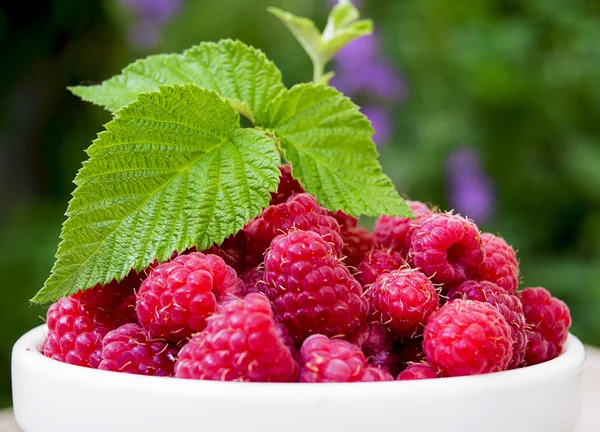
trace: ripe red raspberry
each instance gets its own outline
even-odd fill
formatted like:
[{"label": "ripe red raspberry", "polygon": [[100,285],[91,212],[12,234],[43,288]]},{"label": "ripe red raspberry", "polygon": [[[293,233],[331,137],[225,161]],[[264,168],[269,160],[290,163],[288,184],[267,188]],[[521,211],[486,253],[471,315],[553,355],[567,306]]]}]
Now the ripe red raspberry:
[{"label": "ripe red raspberry", "polygon": [[442,213],[429,216],[423,219],[415,230],[412,236],[409,256],[413,267],[420,269],[437,283],[452,284],[457,284],[469,279],[482,263],[484,258],[484,251],[479,230],[473,222],[460,216],[447,213]]},{"label": "ripe red raspberry", "polygon": [[405,202],[409,205],[415,216],[415,219],[387,216],[383,215],[378,218],[374,227],[374,233],[375,237],[382,246],[396,250],[406,257],[410,246],[410,239],[412,232],[422,218],[432,214],[431,209],[426,205],[418,201],[412,201],[408,200]]},{"label": "ripe red raspberry", "polygon": [[327,336],[350,336],[357,331],[365,315],[366,305],[361,297],[362,291],[360,285],[351,275],[349,271],[335,254],[331,245],[314,232],[294,230],[284,235],[277,236],[273,241],[265,258],[265,271],[266,293],[272,302],[276,317],[286,326],[295,343],[299,346],[303,340],[312,334],[321,333]]},{"label": "ripe red raspberry", "polygon": [[525,319],[521,302],[515,295],[508,294],[506,291],[494,283],[486,281],[467,281],[456,287],[450,290],[448,294],[449,301],[459,298],[489,303],[497,309],[502,315],[511,328],[511,336],[513,340],[513,355],[510,363],[507,369],[514,369],[521,365],[524,359],[527,344],[526,327]]},{"label": "ripe red raspberry", "polygon": [[51,305],[47,312],[47,324],[49,332],[42,349],[44,355],[59,361],[80,366],[95,368],[99,365],[101,356],[102,340],[107,333],[114,328],[115,321],[91,304],[81,302],[82,292],[80,291],[72,296],[60,299],[55,303]]},{"label": "ripe red raspberry", "polygon": [[504,239],[489,233],[482,233],[481,236],[483,246],[485,253],[485,257],[481,265],[473,277],[478,280],[494,282],[510,294],[515,293],[519,283],[518,279],[519,275],[519,264],[514,249],[506,243]]},{"label": "ripe red raspberry", "polygon": [[519,293],[527,325],[527,339],[526,364],[531,365],[541,363],[553,359],[562,353],[568,334],[568,330],[571,324],[571,318],[568,306],[562,301],[554,297],[545,289],[541,287],[525,288]]},{"label": "ripe red raspberry", "polygon": [[217,310],[217,297],[223,297],[230,293],[234,295],[243,288],[243,284],[235,275],[235,271],[224,263],[222,259],[215,255],[206,255],[198,252],[179,256],[172,261],[161,264],[152,271],[142,284],[138,293],[136,308],[140,323],[148,330],[153,337],[163,338],[176,344],[194,333],[204,329],[208,317]]},{"label": "ripe red raspberry", "polygon": [[228,237],[219,245],[215,245],[203,251],[204,254],[213,254],[222,258],[226,264],[233,268],[239,275],[245,270],[246,250],[245,242],[246,244],[245,234],[243,229],[236,234]]},{"label": "ripe red raspberry", "polygon": [[425,328],[423,346],[427,361],[437,372],[444,376],[453,376],[474,375],[506,370],[512,357],[512,346],[511,329],[501,314],[490,304],[475,301],[458,299],[449,302],[436,313],[431,316]]},{"label": "ripe red raspberry", "polygon": [[342,227],[341,231],[341,235],[343,242],[342,255],[345,257],[344,260],[347,266],[356,267],[365,259],[367,253],[375,248],[376,244],[374,236],[367,230],[359,226],[355,226],[353,227]]},{"label": "ripe red raspberry", "polygon": [[275,205],[285,203],[290,196],[297,193],[303,193],[304,190],[298,181],[292,177],[292,172],[290,164],[279,165],[280,175],[279,182],[277,191],[271,193],[271,198],[270,205]]},{"label": "ripe red raspberry", "polygon": [[307,338],[302,345],[301,352],[301,365],[300,382],[309,382],[313,383],[322,382],[352,382],[361,381],[365,370],[367,367],[367,362],[362,352],[356,345],[340,339],[330,339],[323,335],[317,334]]},{"label": "ripe red raspberry", "polygon": [[437,378],[437,374],[433,368],[427,364],[421,363],[416,363],[410,365],[403,371],[398,375],[398,380],[413,380],[430,379]]},{"label": "ripe red raspberry", "polygon": [[381,323],[388,331],[398,336],[418,336],[422,331],[430,315],[439,308],[439,299],[434,284],[422,273],[413,269],[402,269],[388,272],[382,275],[365,291],[365,295],[369,302],[369,311],[371,320]]},{"label": "ripe red raspberry", "polygon": [[153,340],[145,330],[135,324],[125,324],[107,334],[102,341],[102,359],[98,368],[103,370],[153,376],[172,376],[174,364],[178,351],[163,340]]},{"label": "ripe red raspberry", "polygon": [[375,282],[379,276],[390,271],[397,270],[405,264],[405,261],[399,253],[390,249],[374,249],[365,254],[365,257],[362,262],[358,265],[357,270],[356,279],[365,287]]},{"label": "ripe red raspberry", "polygon": [[362,382],[377,382],[390,381],[394,381],[393,375],[387,370],[383,368],[371,366],[365,368],[361,381]]},{"label": "ripe red raspberry", "polygon": [[335,219],[327,214],[327,210],[320,206],[312,195],[303,193],[294,195],[282,204],[270,206],[264,210],[260,216],[250,221],[244,229],[246,234],[248,258],[248,266],[255,266],[263,262],[263,255],[275,237],[294,228],[302,230],[316,232],[326,241],[332,244],[337,255],[341,256],[343,242],[340,233],[339,225]]},{"label": "ripe red raspberry", "polygon": [[297,380],[299,370],[290,350],[286,345],[281,332],[274,319],[269,301],[263,294],[251,293],[242,300],[233,301],[224,306],[221,312],[210,317],[205,331],[193,337],[181,350],[175,366],[175,375],[180,378],[229,381],[274,382],[293,382]]}]

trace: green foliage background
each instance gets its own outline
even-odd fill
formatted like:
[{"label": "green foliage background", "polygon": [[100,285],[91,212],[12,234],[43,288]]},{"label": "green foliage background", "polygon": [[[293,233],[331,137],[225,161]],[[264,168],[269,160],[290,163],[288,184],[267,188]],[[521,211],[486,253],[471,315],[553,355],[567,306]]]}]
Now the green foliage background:
[{"label": "green foliage background", "polygon": [[[573,331],[586,342],[600,345],[600,42],[600,4],[583,0],[481,0],[477,2],[450,2],[439,0],[365,0],[364,14],[374,19],[387,56],[404,74],[408,87],[408,98],[396,111],[396,133],[380,159],[402,194],[447,208],[444,162],[449,152],[458,145],[472,145],[481,152],[485,170],[494,180],[498,198],[495,218],[480,228],[501,234],[519,250],[524,285],[543,285],[570,304],[574,318]],[[187,1],[180,16],[166,27],[159,47],[143,53],[126,45],[127,17],[114,1],[55,0],[42,2],[26,12],[13,5],[0,8],[0,140],[0,406],[10,405],[10,347],[19,334],[40,323],[46,309],[27,303],[42,285],[52,265],[63,215],[73,186],[72,181],[85,156],[83,151],[111,117],[106,111],[78,100],[67,92],[65,86],[100,81],[115,74],[133,59],[155,52],[179,52],[200,41],[233,37],[263,49],[282,71],[286,85],[311,79],[312,69],[308,58],[283,26],[264,9],[274,5],[325,23],[326,0],[255,0]]]}]

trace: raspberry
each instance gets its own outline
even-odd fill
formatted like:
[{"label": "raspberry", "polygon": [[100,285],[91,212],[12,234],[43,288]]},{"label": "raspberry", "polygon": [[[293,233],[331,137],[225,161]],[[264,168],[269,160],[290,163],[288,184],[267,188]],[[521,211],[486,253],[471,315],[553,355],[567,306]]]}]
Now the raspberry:
[{"label": "raspberry", "polygon": [[341,227],[341,235],[343,242],[342,254],[345,258],[345,263],[349,266],[356,267],[364,260],[366,255],[369,251],[373,250],[376,244],[374,236],[370,232],[363,228],[358,226],[352,227]]},{"label": "raspberry", "polygon": [[242,300],[235,300],[224,306],[221,312],[209,318],[206,329],[201,333],[193,337],[181,350],[175,366],[175,375],[180,378],[229,381],[273,382],[293,382],[297,380],[299,370],[290,350],[286,345],[281,332],[274,319],[269,301],[263,294],[251,293]]},{"label": "raspberry", "polygon": [[270,206],[264,210],[260,216],[250,221],[244,229],[247,240],[248,264],[254,266],[263,261],[263,256],[269,245],[276,236],[284,233],[293,228],[315,232],[328,242],[332,244],[337,255],[341,256],[343,242],[340,233],[339,225],[335,219],[327,214],[327,210],[320,206],[314,197],[305,193],[294,195],[288,199],[286,203]]},{"label": "raspberry", "polygon": [[367,290],[365,294],[369,302],[369,311],[371,319],[382,324],[390,332],[398,336],[416,336],[421,333],[430,315],[439,308],[439,298],[433,283],[422,273],[413,269],[403,269],[391,271],[380,276]]},{"label": "raspberry", "polygon": [[453,376],[474,375],[506,370],[512,358],[512,346],[511,329],[502,316],[494,307],[486,303],[469,300],[458,299],[449,302],[436,313],[431,316],[425,328],[423,346],[427,361],[436,371],[444,376]]},{"label": "raspberry", "polygon": [[145,330],[135,324],[126,324],[109,332],[102,341],[102,359],[98,368],[103,370],[153,376],[172,376],[174,363],[177,356],[177,350],[163,340],[153,340]]},{"label": "raspberry", "polygon": [[271,198],[270,205],[275,205],[285,203],[290,196],[297,193],[303,193],[304,190],[298,181],[292,177],[291,167],[289,164],[279,166],[280,173],[281,172],[277,191],[271,193]]},{"label": "raspberry", "polygon": [[198,252],[179,256],[172,261],[161,264],[152,271],[142,284],[138,293],[136,308],[140,323],[148,330],[153,337],[163,338],[177,344],[194,333],[204,329],[208,317],[216,311],[218,297],[223,297],[230,293],[235,294],[243,288],[243,284],[235,275],[235,271],[216,255],[206,255]]},{"label": "raspberry", "polygon": [[362,382],[377,382],[390,381],[394,381],[394,377],[388,370],[378,367],[369,366],[365,368],[361,381]]},{"label": "raspberry", "polygon": [[471,221],[460,216],[447,213],[441,213],[429,216],[423,219],[413,233],[411,241],[410,259],[413,267],[421,269],[427,276],[432,278],[434,282],[448,284],[458,284],[468,279],[479,267],[483,261],[484,255],[480,233],[476,225]]},{"label": "raspberry", "polygon": [[357,280],[365,287],[375,282],[378,277],[383,274],[390,271],[397,270],[405,264],[405,262],[400,253],[389,249],[374,249],[366,254],[364,259],[357,267],[358,272],[356,276]]},{"label": "raspberry", "polygon": [[410,239],[412,232],[422,218],[432,214],[431,209],[426,205],[418,201],[407,201],[405,202],[409,205],[415,216],[415,219],[387,216],[380,216],[377,220],[374,227],[374,233],[375,237],[380,244],[386,248],[390,248],[399,252],[406,258],[410,245]]},{"label": "raspberry", "polygon": [[397,347],[397,354],[401,367],[405,368],[414,363],[419,363],[424,362],[425,358],[425,353],[424,353],[422,344],[423,340],[421,336],[418,338],[406,339],[402,339],[399,343]]},{"label": "raspberry", "polygon": [[396,351],[392,348],[392,344],[389,335],[385,329],[380,323],[375,322],[368,325],[361,326],[359,333],[351,341],[360,347],[367,358],[370,365],[385,369],[395,376],[401,370],[401,364]]},{"label": "raspberry", "polygon": [[97,368],[100,362],[103,337],[114,328],[115,321],[102,311],[97,308],[95,304],[82,301],[82,292],[80,291],[72,296],[60,299],[55,303],[51,305],[47,312],[47,324],[49,332],[42,349],[43,355],[62,362],[85,367]]},{"label": "raspberry", "polygon": [[427,364],[420,363],[416,363],[410,365],[403,371],[398,375],[398,380],[413,380],[430,379],[437,378],[437,374],[433,368]]},{"label": "raspberry", "polygon": [[328,210],[327,214],[335,218],[337,221],[341,229],[357,227],[358,225],[358,220],[357,218],[347,214],[340,210],[335,212]]},{"label": "raspberry", "polygon": [[478,280],[494,282],[510,294],[514,294],[518,286],[519,266],[515,251],[512,247],[508,245],[504,239],[489,233],[484,233],[480,235],[485,253],[485,257],[482,264],[473,277]]},{"label": "raspberry", "polygon": [[213,254],[222,258],[226,264],[233,268],[239,275],[245,270],[246,248],[245,244],[246,240],[244,231],[240,231],[236,234],[228,237],[219,245],[215,245],[203,251],[204,254]]},{"label": "raspberry", "polygon": [[460,298],[488,303],[495,307],[502,315],[511,328],[511,336],[513,340],[513,355],[510,363],[508,369],[513,369],[521,365],[525,356],[527,341],[525,319],[521,302],[517,297],[508,293],[497,285],[491,282],[485,281],[467,281],[456,287],[450,290],[448,294],[449,300]]},{"label": "raspberry", "polygon": [[273,241],[265,258],[265,271],[266,293],[272,302],[276,317],[286,326],[292,338],[298,346],[311,334],[321,333],[327,336],[351,336],[359,327],[366,311],[366,305],[361,297],[362,291],[360,285],[351,275],[349,271],[335,254],[331,245],[314,232],[294,230],[284,235],[277,236]]},{"label": "raspberry", "polygon": [[367,365],[366,360],[361,350],[355,345],[340,339],[330,339],[323,335],[317,334],[307,338],[302,345],[301,352],[301,365],[300,382],[322,383],[323,382],[352,382],[361,381]]},{"label": "raspberry", "polygon": [[526,364],[531,365],[541,363],[552,359],[561,354],[568,335],[568,330],[571,324],[570,312],[568,306],[562,301],[552,296],[546,289],[539,287],[525,289],[519,293],[527,325],[527,339]]},{"label": "raspberry", "polygon": [[244,289],[242,295],[239,297],[244,297],[246,294],[251,293],[265,292],[264,273],[262,269],[256,268],[252,268],[241,274],[240,278],[244,284]]}]

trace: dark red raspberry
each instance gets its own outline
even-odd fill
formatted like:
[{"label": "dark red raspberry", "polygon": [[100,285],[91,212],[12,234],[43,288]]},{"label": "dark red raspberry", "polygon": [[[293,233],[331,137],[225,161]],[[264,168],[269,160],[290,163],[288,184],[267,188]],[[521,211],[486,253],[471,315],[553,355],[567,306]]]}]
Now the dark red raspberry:
[{"label": "dark red raspberry", "polygon": [[327,213],[336,219],[341,229],[357,227],[358,225],[358,219],[355,217],[347,214],[340,210],[335,212],[328,210]]},{"label": "dark red raspberry", "polygon": [[484,281],[467,281],[456,287],[450,290],[448,294],[449,301],[460,298],[490,303],[493,306],[501,313],[511,328],[511,336],[513,340],[513,355],[510,363],[508,369],[514,369],[521,365],[524,359],[527,344],[526,327],[525,319],[521,302],[515,295],[508,294],[505,290],[492,282]]},{"label": "dark red raspberry", "polygon": [[314,232],[294,230],[274,239],[265,258],[265,271],[266,293],[272,302],[276,317],[287,327],[290,335],[298,346],[311,334],[321,333],[327,336],[342,336],[351,337],[359,328],[366,312],[366,305],[361,297],[362,293],[360,285],[351,275],[349,271],[335,254],[331,245]]},{"label": "dark red raspberry", "polygon": [[458,299],[449,302],[437,312],[431,316],[425,328],[423,346],[427,361],[441,376],[452,376],[475,375],[506,370],[512,358],[512,346],[511,329],[501,314],[491,304],[475,301]]},{"label": "dark red raspberry", "polygon": [[302,359],[300,378],[301,382],[321,383],[326,382],[352,382],[361,381],[365,370],[367,367],[367,362],[361,350],[356,345],[340,339],[330,339],[324,335],[316,334],[307,338],[302,345],[300,354]]},{"label": "dark red raspberry", "polygon": [[412,232],[422,218],[432,214],[431,209],[426,205],[418,201],[412,201],[408,200],[405,202],[409,205],[415,216],[415,219],[387,216],[380,216],[377,220],[374,227],[374,233],[375,237],[380,244],[386,248],[390,248],[399,252],[406,258],[410,245],[410,238]]},{"label": "dark red raspberry", "polygon": [[302,230],[316,232],[326,241],[332,244],[337,255],[341,256],[343,243],[340,233],[339,225],[335,219],[327,214],[327,210],[320,206],[312,195],[304,193],[294,195],[288,199],[286,203],[270,206],[264,210],[260,216],[250,221],[244,229],[246,235],[249,266],[258,266],[263,260],[264,254],[273,239],[277,236],[294,228]]},{"label": "dark red raspberry", "polygon": [[297,380],[299,370],[290,350],[286,345],[281,332],[274,319],[269,301],[263,294],[251,293],[242,300],[235,300],[224,306],[221,312],[210,317],[206,329],[201,333],[193,337],[181,350],[175,366],[175,375],[180,378],[229,381],[274,382],[293,382]]},{"label": "dark red raspberry", "polygon": [[371,366],[365,368],[361,381],[362,382],[377,382],[390,381],[394,381],[393,375],[387,370],[383,368]]},{"label": "dark red raspberry", "polygon": [[239,296],[242,297],[247,294],[255,292],[265,292],[264,271],[259,268],[252,268],[241,274],[240,278],[244,284],[244,288],[243,295]]},{"label": "dark red raspberry", "polygon": [[356,267],[364,260],[367,253],[375,248],[376,244],[374,236],[367,230],[359,226],[352,227],[343,227],[341,230],[341,236],[344,242],[342,252],[346,265],[353,267]]},{"label": "dark red raspberry", "polygon": [[425,361],[425,354],[423,350],[422,344],[423,340],[421,336],[418,338],[404,339],[400,340],[397,344],[394,344],[401,367],[404,368],[408,367],[411,363],[421,363]]},{"label": "dark red raspberry", "polygon": [[420,335],[430,315],[439,308],[439,299],[434,285],[424,274],[416,270],[408,268],[404,269],[391,271],[382,275],[365,291],[365,295],[369,302],[369,311],[371,320],[381,323],[388,331],[398,336],[416,336]]},{"label": "dark red raspberry", "polygon": [[152,271],[142,284],[138,293],[136,308],[140,323],[156,338],[163,338],[176,344],[194,333],[204,329],[208,317],[216,311],[218,297],[223,297],[229,294],[235,294],[243,289],[243,284],[235,275],[235,271],[216,255],[206,255],[198,252],[179,256],[172,261],[161,264]]},{"label": "dark red raspberry", "polygon": [[489,233],[482,233],[481,236],[483,246],[485,253],[485,257],[481,265],[474,275],[475,279],[493,282],[511,294],[515,293],[519,283],[518,279],[519,275],[519,264],[514,249],[506,243],[504,239]]},{"label": "dark red raspberry", "polygon": [[174,364],[178,351],[163,340],[153,340],[144,329],[135,324],[125,324],[116,329],[109,332],[104,338],[102,344],[102,359],[99,365],[99,369],[126,373],[155,376],[172,376]]},{"label": "dark red raspberry", "polygon": [[416,363],[410,365],[403,371],[398,375],[398,380],[413,380],[430,379],[437,378],[437,374],[433,368],[427,364],[420,363]]},{"label": "dark red raspberry", "polygon": [[571,324],[571,318],[568,306],[562,301],[554,297],[545,289],[541,287],[523,289],[519,294],[527,325],[527,339],[526,364],[531,365],[541,363],[553,359],[562,353],[568,334],[568,330]]},{"label": "dark red raspberry", "polygon": [[375,282],[379,276],[390,271],[397,270],[405,264],[405,262],[400,253],[389,249],[374,249],[365,254],[365,257],[362,262],[358,265],[356,277],[359,282],[365,287]]},{"label": "dark red raspberry", "polygon": [[280,175],[279,182],[277,191],[271,193],[271,200],[270,205],[275,205],[285,203],[290,196],[297,193],[303,193],[304,190],[298,181],[292,177],[292,172],[290,164],[279,165]]},{"label": "dark red raspberry", "polygon": [[375,322],[367,325],[363,325],[357,335],[351,341],[359,346],[367,358],[370,365],[385,369],[395,376],[398,374],[402,366],[397,354],[393,347],[388,333],[380,323]]},{"label": "dark red raspberry", "polygon": [[91,304],[81,302],[82,292],[81,291],[69,297],[63,298],[51,305],[47,312],[47,324],[49,332],[42,349],[44,355],[59,361],[75,365],[94,368],[98,367],[101,357],[102,340],[107,333],[114,328],[115,320]]},{"label": "dark red raspberry", "polygon": [[479,230],[473,222],[460,216],[447,213],[440,213],[423,218],[413,234],[411,240],[411,249],[409,255],[413,267],[420,269],[436,283],[457,284],[469,279],[482,263],[484,258],[484,251]]},{"label": "dark red raspberry", "polygon": [[245,263],[247,253],[245,243],[246,241],[243,229],[236,234],[228,237],[219,245],[215,245],[203,251],[204,254],[213,254],[222,258],[226,264],[233,268],[238,274],[243,273],[246,268]]}]

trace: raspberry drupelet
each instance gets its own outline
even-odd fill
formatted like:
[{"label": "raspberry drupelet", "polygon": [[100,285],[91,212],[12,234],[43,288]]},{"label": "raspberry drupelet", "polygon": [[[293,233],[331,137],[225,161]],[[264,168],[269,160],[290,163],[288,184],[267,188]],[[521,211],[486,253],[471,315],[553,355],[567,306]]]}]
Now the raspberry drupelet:
[{"label": "raspberry drupelet", "polygon": [[412,266],[421,270],[436,283],[451,285],[456,285],[470,278],[480,267],[484,258],[484,252],[480,233],[476,225],[471,221],[460,216],[448,213],[440,213],[423,218],[412,236],[409,258]]},{"label": "raspberry drupelet", "polygon": [[360,285],[352,276],[347,268],[336,255],[331,244],[322,239],[316,232],[293,230],[286,234],[278,236],[273,240],[265,258],[264,279],[266,283],[266,293],[272,302],[277,319],[285,325],[296,345],[300,346],[305,339],[312,334],[320,333],[330,337],[337,336],[351,337],[359,328],[366,312],[366,302],[361,298],[362,292]]},{"label": "raspberry drupelet", "polygon": [[362,262],[358,265],[357,270],[356,279],[360,282],[363,287],[367,287],[376,281],[378,277],[387,272],[400,269],[405,263],[405,262],[400,253],[390,249],[374,249],[366,254]]},{"label": "raspberry drupelet", "polygon": [[388,272],[383,274],[365,291],[365,295],[369,302],[369,314],[372,321],[379,322],[391,333],[399,337],[406,336],[414,337],[420,335],[430,315],[439,308],[439,299],[434,285],[424,274],[416,270],[407,268]]},{"label": "raspberry drupelet", "polygon": [[246,235],[247,259],[247,266],[257,266],[263,261],[264,255],[271,242],[275,237],[292,229],[297,229],[315,232],[332,245],[337,256],[341,256],[342,252],[343,241],[340,235],[340,227],[334,217],[330,216],[324,208],[319,205],[314,197],[306,193],[300,193],[292,196],[284,203],[267,207],[260,216],[250,221],[244,229]]},{"label": "raspberry drupelet", "polygon": [[98,369],[134,374],[169,377],[173,375],[174,362],[177,356],[177,349],[164,340],[153,339],[143,328],[135,324],[126,324],[106,334],[102,342],[102,358]]},{"label": "raspberry drupelet", "polygon": [[571,324],[571,318],[568,306],[562,301],[554,297],[545,289],[541,287],[524,288],[518,295],[522,303],[527,327],[527,347],[525,360],[527,365],[533,365],[553,359],[562,353],[568,334],[568,330]]},{"label": "raspberry drupelet", "polygon": [[489,233],[481,233],[482,244],[485,252],[485,257],[481,265],[473,277],[478,280],[494,282],[510,294],[515,294],[519,283],[519,265],[516,254],[513,248],[507,244],[504,239]]},{"label": "raspberry drupelet", "polygon": [[488,303],[495,307],[503,316],[511,328],[511,336],[513,340],[513,355],[510,363],[507,369],[513,369],[519,367],[524,360],[527,343],[526,328],[525,319],[521,302],[516,296],[508,293],[502,288],[492,282],[484,281],[467,281],[456,287],[450,290],[448,294],[448,299],[452,300],[460,298],[465,299],[479,301]]},{"label": "raspberry drupelet", "polygon": [[368,366],[366,359],[360,348],[349,342],[339,339],[331,339],[321,334],[317,334],[309,337],[305,340],[300,351],[301,361],[301,365],[300,382],[316,383],[337,382],[354,382],[361,381],[364,373]]},{"label": "raspberry drupelet", "polygon": [[441,376],[454,376],[475,375],[506,370],[511,360],[513,342],[511,336],[511,329],[502,315],[491,304],[475,301],[458,299],[449,302],[437,312],[431,316],[424,330],[423,346],[427,361]]},{"label": "raspberry drupelet", "polygon": [[150,333],[155,338],[162,338],[177,343],[205,328],[207,318],[217,310],[217,301],[230,295],[234,296],[243,290],[243,284],[232,268],[226,265],[222,258],[215,255],[206,255],[197,252],[179,256],[172,261],[161,264],[152,271],[142,284],[138,293],[136,308],[139,321]]},{"label": "raspberry drupelet", "polygon": [[425,363],[416,363],[410,365],[403,371],[399,374],[397,380],[413,380],[430,379],[437,378],[437,375],[435,371],[432,367]]},{"label": "raspberry drupelet", "polygon": [[343,254],[345,264],[350,267],[356,267],[365,259],[366,255],[376,247],[376,242],[374,236],[367,230],[359,226],[355,226],[351,227],[341,227],[341,235],[343,242],[342,254]]},{"label": "raspberry drupelet", "polygon": [[236,300],[229,303],[222,308],[221,312],[209,318],[206,329],[193,337],[181,350],[175,366],[175,376],[180,378],[228,381],[273,382],[295,382],[298,377],[299,369],[290,349],[286,344],[285,336],[274,319],[269,301],[263,294],[251,293],[242,300]]},{"label": "raspberry drupelet", "polygon": [[399,217],[385,216],[380,216],[377,220],[374,227],[374,235],[378,242],[384,247],[392,249],[400,253],[406,257],[410,247],[410,239],[413,231],[423,217],[432,214],[432,210],[422,202],[408,200],[405,202],[409,205],[415,216],[415,219]]},{"label": "raspberry drupelet", "polygon": [[243,273],[246,269],[246,264],[245,262],[247,253],[246,250],[246,242],[244,230],[240,230],[239,232],[226,238],[220,245],[215,245],[203,251],[204,254],[213,254],[222,258],[224,262],[235,270],[237,274]]}]

